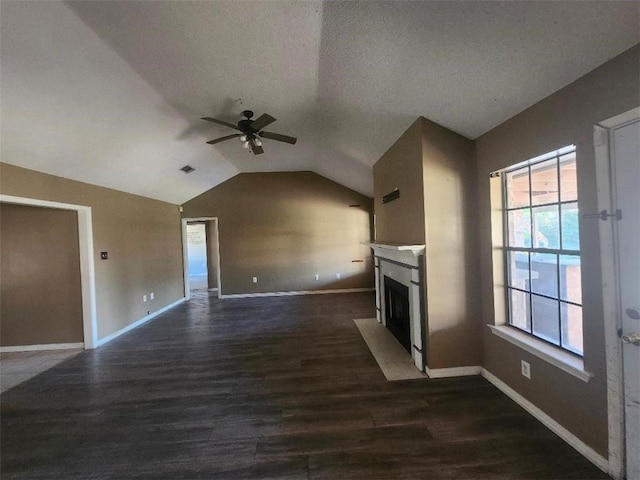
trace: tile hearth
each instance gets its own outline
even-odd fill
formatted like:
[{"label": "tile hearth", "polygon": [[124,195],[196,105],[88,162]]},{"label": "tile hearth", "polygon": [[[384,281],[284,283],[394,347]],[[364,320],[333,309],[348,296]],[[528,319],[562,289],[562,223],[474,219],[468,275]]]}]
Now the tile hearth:
[{"label": "tile hearth", "polygon": [[411,358],[406,351],[389,330],[379,323],[376,318],[369,318],[365,319],[353,319],[364,340],[379,366],[386,379],[390,381],[424,378],[428,378],[426,374],[417,370]]}]

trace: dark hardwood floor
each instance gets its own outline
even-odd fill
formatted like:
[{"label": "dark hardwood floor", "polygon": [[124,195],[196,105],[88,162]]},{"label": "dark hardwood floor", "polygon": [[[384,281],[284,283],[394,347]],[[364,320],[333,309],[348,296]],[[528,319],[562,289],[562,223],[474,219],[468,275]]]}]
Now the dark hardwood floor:
[{"label": "dark hardwood floor", "polygon": [[218,300],[203,294],[99,349],[86,351],[2,395],[1,436],[1,479],[359,479],[499,479],[503,478],[592,479],[609,478],[481,377],[387,382],[367,348],[352,319],[374,316],[373,294],[350,294]]}]

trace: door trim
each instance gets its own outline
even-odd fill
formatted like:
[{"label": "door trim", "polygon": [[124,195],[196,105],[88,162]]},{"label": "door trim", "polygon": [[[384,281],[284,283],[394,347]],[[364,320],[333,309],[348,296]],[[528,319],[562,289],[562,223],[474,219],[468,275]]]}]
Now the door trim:
[{"label": "door trim", "polygon": [[[615,479],[622,479],[625,471],[624,450],[624,399],[622,361],[622,351],[618,335],[620,324],[620,314],[618,306],[617,283],[617,260],[615,248],[615,239],[611,221],[601,221],[599,224],[603,305],[606,358],[608,408],[608,473]],[[601,122],[594,126],[594,142],[598,209],[611,210],[613,203],[611,187],[611,156],[610,133],[612,129],[628,123],[640,117],[640,106],[629,111]],[[616,319],[608,322],[607,319]]]},{"label": "door trim", "polygon": [[216,274],[218,287],[217,288],[218,296],[222,298],[221,272],[220,274],[221,266],[219,235],[219,222],[218,217],[195,217],[191,218],[182,218],[181,222],[182,228],[183,269],[184,294],[185,300],[189,300],[190,298],[189,282],[187,236],[187,224],[191,222],[200,222],[215,221],[215,226],[216,245],[217,251],[217,270]]},{"label": "door trim", "polygon": [[79,205],[55,202],[0,194],[0,202],[3,203],[77,211],[78,223],[79,256],[80,263],[83,322],[84,349],[92,349],[97,347],[97,320],[94,259],[93,250],[92,211],[91,207]]}]

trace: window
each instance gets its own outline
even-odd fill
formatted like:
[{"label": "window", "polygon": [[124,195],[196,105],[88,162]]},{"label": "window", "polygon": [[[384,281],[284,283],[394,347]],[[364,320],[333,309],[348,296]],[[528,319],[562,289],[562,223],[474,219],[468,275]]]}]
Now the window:
[{"label": "window", "polygon": [[572,145],[512,167],[502,172],[503,182],[503,209],[504,215],[506,282],[508,321],[510,325],[538,338],[581,356],[583,351],[581,272],[578,217],[576,161],[575,146]]}]

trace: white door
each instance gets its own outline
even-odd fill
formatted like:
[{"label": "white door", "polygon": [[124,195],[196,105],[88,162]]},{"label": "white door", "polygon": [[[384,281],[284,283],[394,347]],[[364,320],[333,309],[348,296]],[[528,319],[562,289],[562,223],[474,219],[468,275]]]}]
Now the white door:
[{"label": "white door", "polygon": [[611,132],[613,193],[614,209],[621,209],[622,219],[613,222],[617,228],[617,243],[619,282],[619,304],[621,316],[621,332],[623,365],[626,460],[626,478],[630,480],[640,480],[640,119],[634,122],[613,128]]}]

